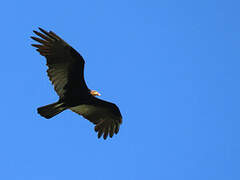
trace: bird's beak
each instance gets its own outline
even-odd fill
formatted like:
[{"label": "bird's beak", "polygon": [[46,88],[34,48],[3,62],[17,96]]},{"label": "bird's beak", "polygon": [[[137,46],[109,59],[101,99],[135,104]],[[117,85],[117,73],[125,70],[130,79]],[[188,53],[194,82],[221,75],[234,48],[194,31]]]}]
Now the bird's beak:
[{"label": "bird's beak", "polygon": [[96,96],[101,96],[101,94],[95,90],[91,90],[90,94],[91,92],[91,95]]}]

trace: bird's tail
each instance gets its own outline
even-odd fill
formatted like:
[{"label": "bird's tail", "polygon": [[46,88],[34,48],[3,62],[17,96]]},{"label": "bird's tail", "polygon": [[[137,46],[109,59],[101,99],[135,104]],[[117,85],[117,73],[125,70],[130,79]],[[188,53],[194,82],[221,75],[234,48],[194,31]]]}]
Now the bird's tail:
[{"label": "bird's tail", "polygon": [[37,110],[40,115],[48,119],[52,118],[53,117],[58,114],[67,109],[67,108],[64,103],[60,102],[56,102],[56,103],[51,104],[41,107],[40,106]]}]

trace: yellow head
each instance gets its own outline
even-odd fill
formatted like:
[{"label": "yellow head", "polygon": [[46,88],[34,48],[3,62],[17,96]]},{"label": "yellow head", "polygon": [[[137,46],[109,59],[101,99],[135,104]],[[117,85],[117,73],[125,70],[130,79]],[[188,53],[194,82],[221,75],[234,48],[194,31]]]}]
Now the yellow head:
[{"label": "yellow head", "polygon": [[101,96],[101,94],[95,90],[91,90],[90,93],[91,95],[96,96]]}]

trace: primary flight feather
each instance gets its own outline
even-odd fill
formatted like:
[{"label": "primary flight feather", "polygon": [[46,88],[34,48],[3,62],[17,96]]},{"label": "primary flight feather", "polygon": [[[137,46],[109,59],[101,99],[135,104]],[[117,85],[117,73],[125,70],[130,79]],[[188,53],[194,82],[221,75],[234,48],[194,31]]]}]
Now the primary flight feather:
[{"label": "primary flight feather", "polygon": [[69,109],[76,113],[77,113],[90,121],[95,124],[95,131],[98,132],[98,138],[100,138],[103,134],[103,138],[112,137],[113,135],[118,133],[120,125],[122,122],[122,117],[119,108],[115,104],[99,99],[95,97],[100,95],[97,91],[89,89],[84,79],[84,66],[85,62],[82,56],[74,49],[62,39],[52,31],[48,32],[39,27],[40,32],[36,31],[32,31],[39,37],[31,37],[31,38],[41,44],[32,44],[41,55],[46,57],[48,69],[47,72],[50,80],[54,86],[55,90],[59,96],[59,100],[57,102],[41,107],[37,109],[39,114],[45,118],[49,119],[67,109]]}]

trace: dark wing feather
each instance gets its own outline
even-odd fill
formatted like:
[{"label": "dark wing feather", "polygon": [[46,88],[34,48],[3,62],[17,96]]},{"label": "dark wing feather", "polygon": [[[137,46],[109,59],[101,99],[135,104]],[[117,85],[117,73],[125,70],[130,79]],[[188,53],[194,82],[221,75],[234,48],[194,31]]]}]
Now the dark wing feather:
[{"label": "dark wing feather", "polygon": [[103,138],[106,139],[108,135],[112,138],[115,132],[115,134],[117,134],[119,130],[120,125],[122,122],[122,117],[120,112],[118,108],[115,104],[105,101],[101,100],[97,98],[93,97],[94,98],[90,99],[88,103],[80,105],[73,107],[70,108],[72,111],[81,115],[90,121],[95,124],[95,131],[98,132],[98,138],[100,138],[103,134]]},{"label": "dark wing feather", "polygon": [[47,71],[49,77],[53,85],[55,90],[60,97],[61,98],[67,93],[73,89],[79,92],[88,90],[87,86],[84,79],[84,66],[85,62],[81,55],[76,51],[62,39],[52,31],[48,32],[40,28],[38,29],[42,32],[32,31],[40,37],[30,37],[41,44],[32,44],[32,46],[36,47],[38,52],[42,55],[46,57],[47,61],[47,66],[49,67]]}]

